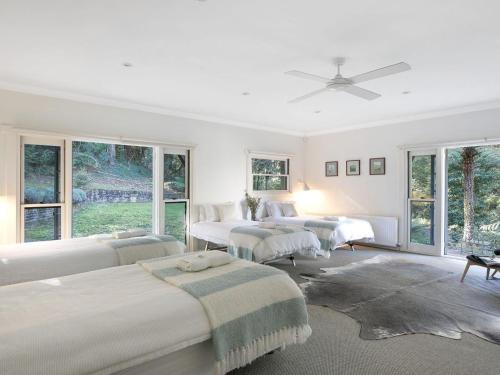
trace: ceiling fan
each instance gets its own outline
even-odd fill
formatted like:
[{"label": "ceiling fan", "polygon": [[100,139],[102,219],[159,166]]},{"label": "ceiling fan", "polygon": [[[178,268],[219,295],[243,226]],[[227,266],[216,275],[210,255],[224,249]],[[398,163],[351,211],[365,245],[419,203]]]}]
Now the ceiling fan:
[{"label": "ceiling fan", "polygon": [[401,62],[361,74],[346,78],[341,75],[340,68],[345,62],[345,58],[338,58],[334,60],[337,67],[337,75],[333,78],[328,78],[295,70],[289,71],[284,74],[286,74],[305,79],[317,81],[326,84],[324,88],[317,90],[296,98],[289,101],[289,103],[296,103],[327,91],[342,91],[359,97],[368,100],[374,100],[381,96],[381,95],[372,91],[364,89],[355,85],[355,84],[382,77],[406,71],[411,69],[410,65],[404,62]]}]

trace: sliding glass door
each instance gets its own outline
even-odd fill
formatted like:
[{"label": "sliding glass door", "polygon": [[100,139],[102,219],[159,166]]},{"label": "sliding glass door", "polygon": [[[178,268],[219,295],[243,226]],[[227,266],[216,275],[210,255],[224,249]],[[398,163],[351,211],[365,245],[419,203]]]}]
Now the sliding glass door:
[{"label": "sliding glass door", "polygon": [[500,248],[500,143],[484,145],[471,145],[449,148],[446,153],[447,211],[446,216],[447,222],[445,226],[446,242],[445,255],[464,257],[470,254],[482,256],[489,256],[493,255],[494,250]]},{"label": "sliding glass door", "polygon": [[163,188],[162,190],[164,215],[163,232],[171,235],[175,237],[180,241],[187,243],[187,236],[189,220],[189,204],[190,200],[189,181],[189,150],[181,149],[163,149]]},{"label": "sliding glass door", "polygon": [[435,150],[428,151],[413,151],[408,153],[408,189],[407,198],[408,250],[427,254],[440,255],[442,244],[440,233],[441,227],[440,221],[441,213],[440,207],[441,201],[440,197],[439,172],[441,158]]}]

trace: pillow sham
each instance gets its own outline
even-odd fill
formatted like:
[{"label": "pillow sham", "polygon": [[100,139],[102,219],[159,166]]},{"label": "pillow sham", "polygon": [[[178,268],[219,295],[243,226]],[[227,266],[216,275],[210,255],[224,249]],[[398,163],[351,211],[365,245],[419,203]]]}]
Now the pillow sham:
[{"label": "pillow sham", "polygon": [[260,221],[269,215],[267,213],[267,208],[265,202],[260,202],[260,203],[257,208],[256,213],[256,220],[258,221]]},{"label": "pillow sham", "polygon": [[286,202],[281,204],[281,208],[283,213],[283,216],[288,217],[294,217],[298,216],[297,209],[296,211],[295,204],[292,202]]},{"label": "pillow sham", "polygon": [[239,219],[238,214],[238,212],[234,203],[227,203],[223,204],[216,205],[218,213],[220,221],[223,222],[237,220]]},{"label": "pillow sham", "polygon": [[280,204],[279,202],[267,202],[266,204],[268,216],[275,218],[283,217],[281,209]]},{"label": "pillow sham", "polygon": [[200,221],[205,222],[216,222],[220,220],[219,216],[218,211],[215,205],[211,204],[204,204],[199,207],[199,217]]}]

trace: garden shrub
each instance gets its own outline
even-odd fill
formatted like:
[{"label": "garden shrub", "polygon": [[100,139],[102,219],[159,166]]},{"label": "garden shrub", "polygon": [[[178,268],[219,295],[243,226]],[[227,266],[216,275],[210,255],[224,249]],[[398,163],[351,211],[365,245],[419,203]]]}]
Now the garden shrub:
[{"label": "garden shrub", "polygon": [[73,185],[77,188],[84,188],[89,184],[90,180],[90,178],[87,172],[83,170],[79,170],[73,174]]},{"label": "garden shrub", "polygon": [[85,202],[87,199],[86,192],[81,189],[77,188],[76,188],[72,190],[72,202],[75,204],[77,204]]}]

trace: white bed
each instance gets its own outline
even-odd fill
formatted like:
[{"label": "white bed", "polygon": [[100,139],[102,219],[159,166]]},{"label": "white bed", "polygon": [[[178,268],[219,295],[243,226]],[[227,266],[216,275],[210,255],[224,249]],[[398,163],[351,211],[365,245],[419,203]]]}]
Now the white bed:
[{"label": "white bed", "polygon": [[[371,224],[365,220],[350,218],[342,218],[336,222],[338,223],[335,229],[329,236],[329,250],[334,250],[338,247],[345,244],[352,244],[352,242],[360,240],[374,240],[374,233]],[[288,217],[283,216],[279,217],[266,217],[261,219],[264,221],[285,225],[295,225],[304,226],[309,221],[317,221],[327,223],[335,222],[332,220],[324,220],[324,216],[300,216]]]},{"label": "white bed", "polygon": [[[148,267],[164,271],[165,262],[176,262],[179,257],[193,256],[183,254],[149,260],[145,268],[139,264],[114,267],[57,278],[0,286],[0,375],[32,374],[43,375],[79,375],[96,374],[147,375],[174,374],[207,375],[216,372],[216,363],[211,320],[202,302],[180,287],[174,286],[144,270]],[[295,295],[300,292],[293,280],[273,268],[239,260],[227,265],[230,269],[217,268],[209,276],[217,280],[216,292],[211,294],[227,309],[227,303],[232,300],[235,287],[230,281],[229,296],[221,300],[220,279],[224,273],[231,275],[238,269],[247,275],[250,263],[255,270],[256,279],[247,280],[237,288],[244,290],[259,290],[259,296],[246,306],[249,314],[253,314],[252,305],[273,306],[275,301],[296,301]],[[261,354],[253,353],[257,357],[288,344],[304,342],[310,334],[310,327],[300,335],[296,330],[298,326],[287,327],[289,320],[276,320],[279,333],[286,327],[290,329],[290,338],[266,341]],[[270,275],[262,275],[263,269],[256,267],[265,267],[275,273],[273,279],[277,286],[261,292],[258,286],[264,280],[269,283]],[[206,277],[202,272],[182,275],[183,280],[199,280]],[[245,310],[240,306],[231,311],[244,321]],[[306,316],[301,319],[307,322],[305,302],[301,305]],[[277,332],[269,331],[267,340]],[[239,367],[229,363],[228,366]]]},{"label": "white bed", "polygon": [[[260,241],[252,250],[252,260],[260,263],[273,260],[285,256],[291,256],[296,253],[308,256],[315,256],[319,255],[328,257],[329,253],[321,250],[320,242],[315,234],[311,231],[303,230],[303,228],[299,228],[295,233],[274,233],[269,237]],[[232,221],[214,222],[199,222],[192,225],[191,234],[196,238],[209,242],[221,245],[235,245],[234,241],[237,235],[231,231],[239,227],[258,227],[260,223],[256,221],[240,220],[230,220]],[[239,234],[238,240],[244,240],[253,235],[248,234]],[[276,228],[276,232],[280,229]]]},{"label": "white bed", "polygon": [[[6,245],[0,246],[0,286],[5,285],[68,275],[122,265],[133,264],[137,260],[161,256],[183,253],[186,247],[182,242],[174,241],[162,242],[158,248],[153,250],[136,246],[127,254],[130,258],[124,259],[122,250],[113,248],[116,243],[128,243],[134,239],[124,239],[116,240],[108,235],[97,238],[84,238]],[[157,238],[166,238],[170,236],[153,236]],[[134,238],[150,238],[148,236]]]},{"label": "white bed", "polygon": [[0,373],[4,375],[17,374],[61,375],[74,374],[110,374],[154,360],[210,339],[210,326],[202,305],[192,296],[178,288],[169,285],[145,272],[137,264],[110,268],[56,278],[0,287]]}]

